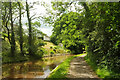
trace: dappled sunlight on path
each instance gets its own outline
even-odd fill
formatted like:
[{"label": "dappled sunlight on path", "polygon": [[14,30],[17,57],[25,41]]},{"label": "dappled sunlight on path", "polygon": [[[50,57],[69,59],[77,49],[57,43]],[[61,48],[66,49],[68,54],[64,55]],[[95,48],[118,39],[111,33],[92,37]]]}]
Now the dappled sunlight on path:
[{"label": "dappled sunlight on path", "polygon": [[81,56],[76,58],[75,58],[71,61],[69,71],[67,76],[65,77],[70,78],[96,78],[97,80],[101,80],[97,78],[99,77],[94,73],[96,72],[93,72],[93,71],[90,67],[86,62],[84,59],[84,56],[86,55]]}]

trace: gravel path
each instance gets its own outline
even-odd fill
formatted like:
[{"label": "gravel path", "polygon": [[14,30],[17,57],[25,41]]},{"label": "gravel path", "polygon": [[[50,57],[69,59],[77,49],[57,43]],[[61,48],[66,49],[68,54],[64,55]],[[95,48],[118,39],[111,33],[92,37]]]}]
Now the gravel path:
[{"label": "gravel path", "polygon": [[78,57],[73,59],[70,64],[70,68],[67,76],[65,77],[70,78],[77,78],[83,80],[83,79],[88,80],[94,79],[95,80],[102,80],[98,78],[98,77],[90,67],[85,61],[84,58],[85,55]]}]

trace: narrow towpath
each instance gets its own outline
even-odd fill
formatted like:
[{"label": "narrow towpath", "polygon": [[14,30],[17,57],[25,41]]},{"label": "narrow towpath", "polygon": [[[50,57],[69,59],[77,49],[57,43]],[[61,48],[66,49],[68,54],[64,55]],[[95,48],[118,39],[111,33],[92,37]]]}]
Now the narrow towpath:
[{"label": "narrow towpath", "polygon": [[71,61],[69,71],[67,76],[65,77],[70,78],[77,78],[81,79],[79,78],[83,79],[83,78],[87,79],[94,78],[96,80],[102,80],[100,79],[99,79],[97,75],[95,73],[85,61],[84,58],[85,55],[75,58]]}]

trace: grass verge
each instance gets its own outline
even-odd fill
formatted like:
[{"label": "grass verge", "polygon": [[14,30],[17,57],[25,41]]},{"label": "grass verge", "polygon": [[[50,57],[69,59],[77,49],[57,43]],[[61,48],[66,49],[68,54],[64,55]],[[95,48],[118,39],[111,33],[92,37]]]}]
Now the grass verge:
[{"label": "grass verge", "polygon": [[60,77],[62,79],[67,77],[65,77],[67,74],[70,66],[70,62],[73,58],[84,55],[85,54],[78,54],[80,55],[75,55],[68,58],[63,62],[55,69],[54,70],[48,77],[49,78],[44,79],[47,80],[54,80],[54,78],[56,78],[60,80]]},{"label": "grass verge", "polygon": [[120,80],[120,74],[118,73],[116,73],[107,69],[107,67],[105,66],[101,68],[99,67],[101,66],[98,66],[92,62],[91,62],[89,58],[88,59],[86,55],[85,58],[86,61],[96,73],[98,76],[99,77],[103,79],[104,80]]}]

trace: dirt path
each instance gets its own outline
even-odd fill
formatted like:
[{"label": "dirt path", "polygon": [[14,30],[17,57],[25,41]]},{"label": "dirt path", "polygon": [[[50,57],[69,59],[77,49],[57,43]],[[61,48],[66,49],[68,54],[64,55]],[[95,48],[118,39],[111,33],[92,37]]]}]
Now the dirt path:
[{"label": "dirt path", "polygon": [[83,78],[81,79],[85,78],[87,79],[94,78],[96,80],[100,80],[102,79],[98,79],[97,75],[96,75],[87,63],[85,62],[84,57],[85,55],[78,57],[73,59],[70,64],[70,68],[67,76],[65,77],[70,78]]}]

